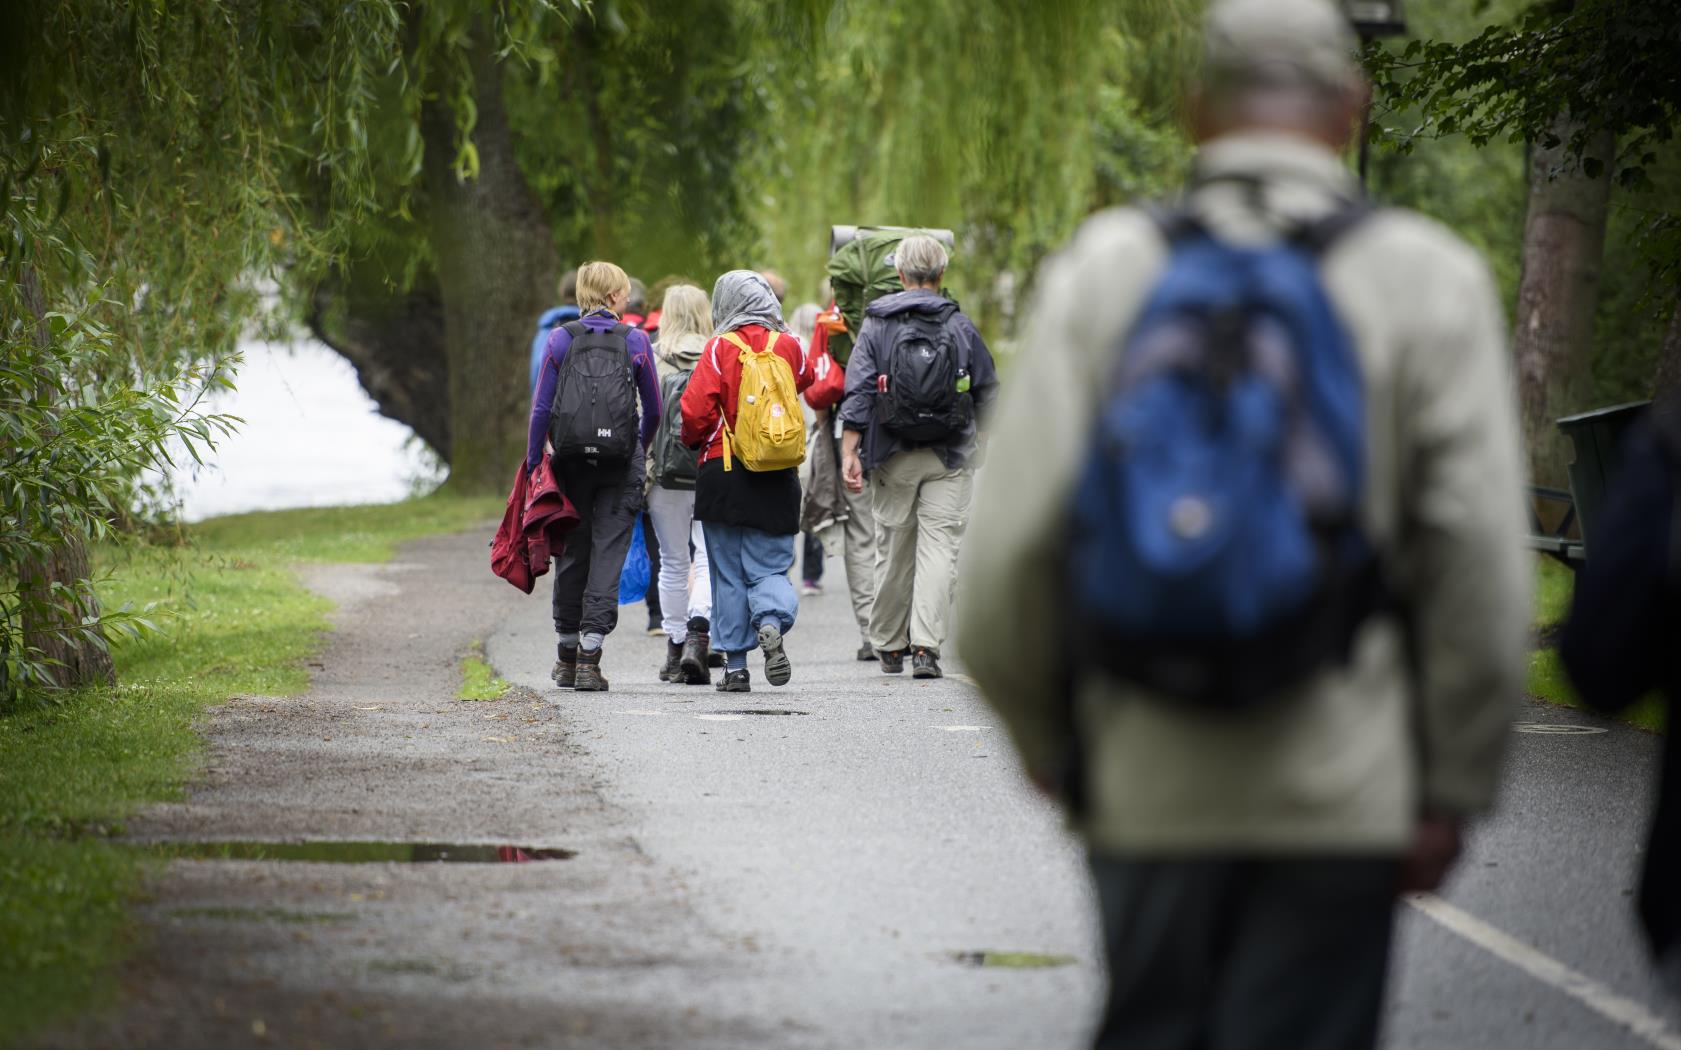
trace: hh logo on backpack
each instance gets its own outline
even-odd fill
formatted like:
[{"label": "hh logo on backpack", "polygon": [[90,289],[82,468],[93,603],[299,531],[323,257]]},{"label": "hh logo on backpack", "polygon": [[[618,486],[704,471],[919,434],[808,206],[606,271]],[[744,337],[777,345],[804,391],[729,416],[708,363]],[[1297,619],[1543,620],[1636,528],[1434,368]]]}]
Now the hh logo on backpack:
[{"label": "hh logo on backpack", "polygon": [[550,439],[556,459],[587,459],[606,464],[627,463],[634,454],[637,416],[635,385],[628,342],[629,327],[621,323],[605,331],[595,331],[577,320],[564,325],[572,340],[560,368],[551,414]]},{"label": "hh logo on backpack", "polygon": [[962,433],[974,417],[968,363],[962,359],[961,344],[948,324],[957,307],[949,303],[937,313],[916,311],[906,314],[895,330],[877,381],[882,426],[904,441],[933,442],[950,439]]},{"label": "hh logo on backpack", "polygon": [[1379,600],[1379,567],[1358,520],[1365,473],[1363,386],[1358,361],[1319,279],[1319,255],[1366,211],[1354,205],[1269,245],[1237,248],[1214,237],[1187,213],[1159,217],[1172,252],[1166,267],[1121,346],[1099,408],[1089,449],[1075,489],[1067,576],[1078,658],[1173,697],[1228,708],[1250,706],[1329,665],[1345,663],[1355,630]]},{"label": "hh logo on backpack", "polygon": [[722,337],[738,348],[741,368],[735,428],[724,425],[723,459],[725,471],[732,469],[732,460],[738,458],[749,471],[767,471],[796,467],[804,461],[806,447],[804,417],[799,405],[796,383],[791,367],[773,348],[778,333],[768,333],[766,350],[757,353],[738,333],[730,332]]}]

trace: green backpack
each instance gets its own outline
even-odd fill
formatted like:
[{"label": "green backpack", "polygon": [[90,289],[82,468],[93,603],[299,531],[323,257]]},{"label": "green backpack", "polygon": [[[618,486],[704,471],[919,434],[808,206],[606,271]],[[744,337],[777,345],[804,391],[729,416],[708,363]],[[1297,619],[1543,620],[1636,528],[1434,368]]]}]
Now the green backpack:
[{"label": "green backpack", "polygon": [[859,227],[855,237],[834,251],[826,266],[837,306],[847,324],[847,332],[831,335],[828,344],[829,352],[843,368],[847,363],[854,340],[863,323],[866,307],[878,297],[904,290],[890,256],[905,237],[918,233],[937,234],[932,230],[890,227]]}]

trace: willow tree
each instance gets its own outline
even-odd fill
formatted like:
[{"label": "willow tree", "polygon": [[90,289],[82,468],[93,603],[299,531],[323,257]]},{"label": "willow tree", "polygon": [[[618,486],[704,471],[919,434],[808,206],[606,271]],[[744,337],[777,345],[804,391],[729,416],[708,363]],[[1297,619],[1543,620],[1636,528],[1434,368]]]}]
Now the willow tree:
[{"label": "willow tree", "polygon": [[[473,40],[461,29],[476,6],[466,0],[417,7],[388,0],[346,5],[320,0],[188,5],[46,0],[0,6],[0,346],[0,698],[8,702],[34,689],[110,680],[105,635],[141,623],[100,608],[88,568],[87,542],[147,509],[142,472],[180,454],[194,455],[230,422],[196,411],[205,387],[226,382],[236,362],[236,336],[264,310],[257,284],[291,272],[325,271],[413,184],[427,145],[418,131],[428,99],[445,106],[453,124],[433,131],[434,153],[449,150],[451,175],[465,182],[475,173],[472,148]],[[500,4],[487,32],[502,54],[517,57],[538,50],[530,41],[561,14],[542,0]],[[370,148],[370,128],[392,109],[406,116],[413,147],[388,153]]]},{"label": "willow tree", "polygon": [[1007,322],[1023,278],[1096,206],[1163,190],[1179,171],[1188,148],[1170,113],[1181,79],[1172,75],[1152,93],[1140,91],[1134,68],[1168,55],[1165,65],[1182,74],[1183,41],[1194,35],[1198,3],[1121,5],[1083,0],[1042,4],[939,1],[906,6],[886,0],[836,0],[810,49],[771,55],[772,117],[787,143],[758,211],[774,260],[794,275],[801,296],[814,294],[831,224],[907,224],[950,227],[959,234],[951,284],[988,327]]}]

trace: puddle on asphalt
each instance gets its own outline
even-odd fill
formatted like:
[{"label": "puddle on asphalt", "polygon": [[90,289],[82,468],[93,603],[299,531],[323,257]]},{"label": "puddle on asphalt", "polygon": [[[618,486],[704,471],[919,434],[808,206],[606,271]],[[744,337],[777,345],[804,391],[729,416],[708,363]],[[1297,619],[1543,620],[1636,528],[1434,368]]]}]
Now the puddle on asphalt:
[{"label": "puddle on asphalt", "polygon": [[753,716],[780,716],[809,715],[808,711],[785,709],[722,709],[709,712],[716,715]]},{"label": "puddle on asphalt", "polygon": [[1078,960],[1073,956],[1023,952],[981,951],[960,951],[951,953],[951,957],[961,965],[979,968],[1029,969],[1050,968],[1075,964]]},{"label": "puddle on asphalt", "polygon": [[227,841],[204,842],[170,841],[138,844],[138,848],[154,855],[174,859],[257,860],[326,863],[468,863],[473,864],[518,863],[572,859],[577,854],[574,850],[508,845],[458,844],[373,841],[311,841],[295,842]]}]

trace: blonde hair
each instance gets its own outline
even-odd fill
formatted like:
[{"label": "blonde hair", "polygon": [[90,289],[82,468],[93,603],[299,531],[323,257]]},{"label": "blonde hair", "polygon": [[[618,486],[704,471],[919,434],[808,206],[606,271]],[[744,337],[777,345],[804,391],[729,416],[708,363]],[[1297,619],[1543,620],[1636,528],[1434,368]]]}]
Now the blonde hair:
[{"label": "blonde hair", "polygon": [[660,320],[660,337],[662,345],[674,345],[683,336],[691,334],[709,338],[712,332],[711,307],[707,294],[700,288],[690,284],[677,284],[667,289],[662,304]]},{"label": "blonde hair", "polygon": [[615,264],[605,261],[591,261],[583,264],[578,271],[576,291],[577,303],[581,312],[586,314],[606,305],[610,297],[617,292],[630,292],[630,281],[625,271]]}]

